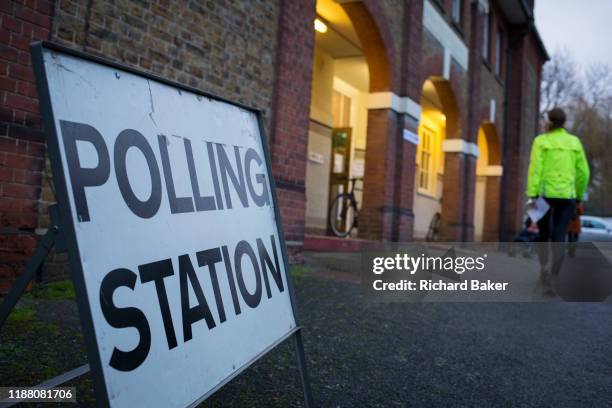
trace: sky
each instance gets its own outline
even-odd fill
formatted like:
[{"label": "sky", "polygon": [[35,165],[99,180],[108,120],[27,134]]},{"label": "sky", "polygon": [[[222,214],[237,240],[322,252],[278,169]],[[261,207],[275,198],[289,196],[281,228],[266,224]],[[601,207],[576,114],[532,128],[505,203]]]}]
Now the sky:
[{"label": "sky", "polygon": [[612,0],[535,0],[535,18],[536,26],[550,55],[558,49],[565,48],[582,68],[595,63],[606,63],[612,66]]}]

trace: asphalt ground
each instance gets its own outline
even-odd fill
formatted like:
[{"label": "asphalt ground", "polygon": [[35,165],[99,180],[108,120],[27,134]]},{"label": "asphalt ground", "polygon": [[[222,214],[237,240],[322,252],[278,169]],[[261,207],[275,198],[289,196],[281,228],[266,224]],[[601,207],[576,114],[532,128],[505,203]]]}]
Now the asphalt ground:
[{"label": "asphalt ground", "polygon": [[[340,258],[333,268],[322,265],[314,254],[307,254],[306,266],[294,268],[299,321],[304,327],[305,348],[316,406],[333,407],[612,407],[612,304],[556,303],[380,303],[365,299],[355,278],[359,274]],[[86,361],[76,320],[71,317],[77,312],[70,300],[25,299],[38,318],[27,331],[23,321],[14,321],[0,332],[0,385],[33,385],[54,370],[66,370]],[[282,407],[303,405],[300,382],[292,342],[288,341],[258,361],[200,406],[207,407]],[[94,405],[89,375],[69,383],[76,387],[80,407]],[[40,370],[41,361],[47,365]]]},{"label": "asphalt ground", "polygon": [[[556,303],[378,303],[362,298],[360,287],[342,274],[338,283],[333,271],[323,274],[317,268],[315,279],[307,272],[297,279],[298,317],[305,328],[304,335],[314,397],[320,407],[612,407],[612,304]],[[285,347],[272,353],[259,364],[213,397],[211,406],[270,406],[262,396],[266,392],[274,406],[299,406],[301,398],[297,371],[290,356],[290,347]],[[250,397],[244,394],[251,387]]]}]

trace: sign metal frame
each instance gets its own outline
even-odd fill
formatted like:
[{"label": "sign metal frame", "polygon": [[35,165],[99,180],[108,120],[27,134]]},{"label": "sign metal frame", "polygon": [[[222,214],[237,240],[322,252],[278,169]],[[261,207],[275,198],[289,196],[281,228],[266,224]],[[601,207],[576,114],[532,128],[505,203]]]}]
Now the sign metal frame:
[{"label": "sign metal frame", "polygon": [[263,122],[263,111],[197,89],[132,67],[47,41],[39,41],[31,44],[32,65],[36,79],[40,110],[47,141],[47,148],[53,174],[59,216],[58,223],[63,236],[68,254],[71,277],[74,283],[80,318],[84,334],[88,358],[94,382],[95,397],[98,405],[110,406],[94,327],[74,225],[69,205],[69,195],[61,159],[59,141],[44,62],[44,54],[45,50],[64,54],[108,67],[126,72],[188,92],[235,106],[255,114],[258,124],[262,148],[264,154],[269,186],[274,207],[275,223],[278,233],[292,311],[296,326],[229,375],[206,393],[191,403],[190,407],[196,406],[285,340],[292,336],[294,342],[306,407],[313,406],[312,397],[301,333],[302,328],[296,319],[295,293],[292,279],[289,269],[286,245],[271,164],[271,159]]}]

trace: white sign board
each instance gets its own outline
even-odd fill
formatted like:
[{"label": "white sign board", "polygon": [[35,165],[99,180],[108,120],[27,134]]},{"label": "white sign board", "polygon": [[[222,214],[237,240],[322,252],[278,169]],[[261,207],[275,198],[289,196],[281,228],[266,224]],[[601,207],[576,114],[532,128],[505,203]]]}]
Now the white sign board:
[{"label": "white sign board", "polygon": [[54,128],[49,142],[58,190],[58,200],[68,227],[64,227],[76,286],[88,342],[90,362],[109,406],[181,407],[196,403],[296,329],[286,269],[284,243],[279,232],[267,159],[257,112],[173,86],[169,83],[57,49],[41,47],[34,54],[44,117]]}]

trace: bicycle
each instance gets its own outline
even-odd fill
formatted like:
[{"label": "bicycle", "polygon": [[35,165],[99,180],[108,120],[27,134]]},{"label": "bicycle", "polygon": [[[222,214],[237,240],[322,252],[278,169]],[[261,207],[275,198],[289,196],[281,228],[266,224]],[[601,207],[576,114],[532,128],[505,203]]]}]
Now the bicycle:
[{"label": "bicycle", "polygon": [[358,226],[358,203],[354,194],[356,182],[361,180],[364,178],[361,177],[357,178],[348,178],[350,186],[349,191],[337,195],[332,201],[330,205],[328,217],[328,222],[331,232],[338,237],[348,237],[353,229]]},{"label": "bicycle", "polygon": [[427,233],[426,236],[426,241],[429,242],[437,241],[438,239],[439,232],[440,228],[440,224],[441,214],[437,211],[432,218],[430,222],[429,228]]}]

